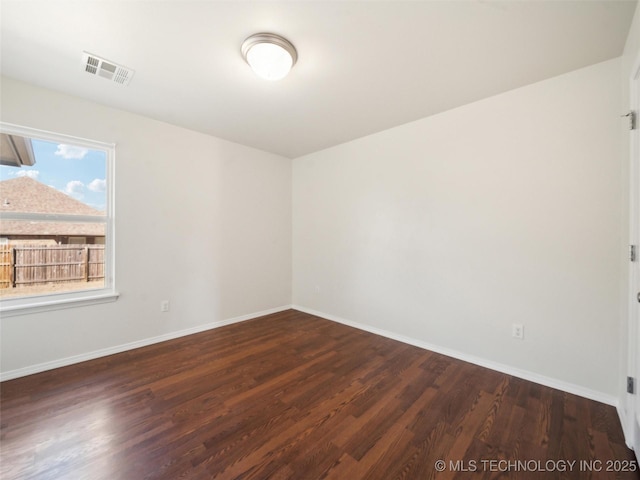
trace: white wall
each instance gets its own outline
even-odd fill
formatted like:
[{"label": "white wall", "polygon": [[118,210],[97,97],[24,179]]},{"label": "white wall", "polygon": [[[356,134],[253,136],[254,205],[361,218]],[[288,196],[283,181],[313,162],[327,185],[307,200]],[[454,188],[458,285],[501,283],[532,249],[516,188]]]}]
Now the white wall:
[{"label": "white wall", "polygon": [[[295,160],[293,164],[293,233],[291,160],[5,78],[1,81],[2,121],[118,144],[116,174],[117,218],[117,285],[122,297],[116,303],[1,319],[1,372],[10,372],[288,305],[293,302],[299,306],[579,386],[610,396],[619,395],[620,379],[611,373],[619,369],[625,273],[620,250],[625,243],[624,150],[620,137],[620,73],[625,57],[548,80]],[[511,339],[512,322],[525,324],[525,341]],[[159,313],[159,301],[171,299],[172,312]]]},{"label": "white wall", "polygon": [[[116,144],[116,283],[121,296],[116,303],[61,310],[56,312],[3,318],[1,324],[1,366],[4,373],[93,352],[284,306],[291,305],[291,160],[135,115],[4,78],[1,84],[1,121]],[[159,306],[162,299],[171,300],[171,312],[160,313]]]},{"label": "white wall", "polygon": [[[625,221],[621,215],[620,60],[615,59],[294,160],[293,167],[293,299],[294,305],[493,362],[583,388],[614,401],[618,393],[618,364],[622,228]],[[515,322],[525,324],[524,342],[511,338],[511,325]]]}]

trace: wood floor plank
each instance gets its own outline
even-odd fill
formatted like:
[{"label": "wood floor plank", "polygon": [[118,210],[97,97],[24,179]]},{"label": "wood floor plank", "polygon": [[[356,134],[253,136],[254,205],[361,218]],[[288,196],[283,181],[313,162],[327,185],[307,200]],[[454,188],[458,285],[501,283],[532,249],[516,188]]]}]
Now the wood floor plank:
[{"label": "wood floor plank", "polygon": [[[640,479],[638,472],[595,472],[585,467],[617,461],[634,462],[633,453],[626,448],[618,418],[614,408],[297,311],[291,310],[0,384],[0,476],[1,480],[88,479],[254,479],[306,480],[323,479],[438,479],[495,478]],[[583,462],[583,470],[540,472],[533,467],[567,461]]]}]

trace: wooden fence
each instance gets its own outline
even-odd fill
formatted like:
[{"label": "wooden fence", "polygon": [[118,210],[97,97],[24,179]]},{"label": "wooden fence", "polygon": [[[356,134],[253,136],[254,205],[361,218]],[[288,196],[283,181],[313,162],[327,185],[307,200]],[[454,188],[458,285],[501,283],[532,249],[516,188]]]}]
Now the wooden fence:
[{"label": "wooden fence", "polygon": [[0,250],[0,288],[12,288],[36,284],[59,283],[71,281],[90,281],[104,278],[104,245],[69,245],[39,246],[1,245]]}]

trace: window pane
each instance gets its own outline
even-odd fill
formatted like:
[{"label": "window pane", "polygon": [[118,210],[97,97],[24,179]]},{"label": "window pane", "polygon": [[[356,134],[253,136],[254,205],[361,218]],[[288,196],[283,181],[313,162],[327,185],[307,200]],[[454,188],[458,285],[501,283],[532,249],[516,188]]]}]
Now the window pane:
[{"label": "window pane", "polygon": [[0,156],[0,298],[12,298],[100,288],[105,286],[105,255],[107,191],[107,152],[101,150],[1,133]]}]

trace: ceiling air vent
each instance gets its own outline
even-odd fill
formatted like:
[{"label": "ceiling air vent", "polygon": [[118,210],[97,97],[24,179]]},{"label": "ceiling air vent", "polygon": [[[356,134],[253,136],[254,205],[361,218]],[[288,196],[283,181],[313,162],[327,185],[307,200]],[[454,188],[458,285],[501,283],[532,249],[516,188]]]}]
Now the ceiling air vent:
[{"label": "ceiling air vent", "polygon": [[83,64],[84,70],[88,73],[102,77],[106,79],[122,85],[128,85],[130,82],[134,74],[133,70],[87,52],[83,52]]}]

